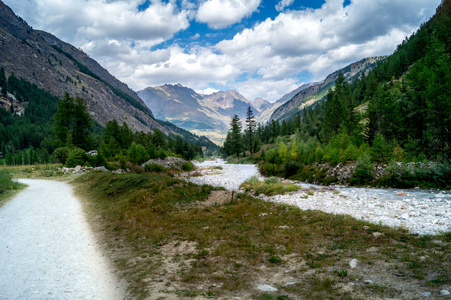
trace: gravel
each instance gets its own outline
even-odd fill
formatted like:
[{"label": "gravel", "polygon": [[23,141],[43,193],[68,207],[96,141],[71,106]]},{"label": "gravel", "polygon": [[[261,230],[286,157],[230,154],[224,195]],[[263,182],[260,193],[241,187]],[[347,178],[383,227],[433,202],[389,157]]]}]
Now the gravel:
[{"label": "gravel", "polygon": [[[321,186],[291,181],[290,182],[301,186],[302,190],[289,194],[270,197],[262,195],[258,196],[262,200],[293,205],[305,210],[318,210],[335,214],[346,214],[372,223],[405,228],[412,233],[425,234],[439,234],[451,231],[451,190],[444,191],[413,189],[409,190],[343,187],[326,188]],[[206,161],[202,163],[194,163],[200,169],[196,171],[204,176],[190,177],[186,180],[199,184],[209,184],[215,186],[222,186],[229,190],[238,190],[241,183],[253,176],[261,177],[255,165],[228,165],[222,160],[218,159],[213,161]],[[217,168],[222,166],[222,170]]]},{"label": "gravel", "polygon": [[30,186],[0,208],[0,299],[123,299],[123,290],[116,279],[105,257],[103,257],[91,231],[84,217],[81,205],[73,195],[71,187],[66,183],[47,180],[19,180]]}]

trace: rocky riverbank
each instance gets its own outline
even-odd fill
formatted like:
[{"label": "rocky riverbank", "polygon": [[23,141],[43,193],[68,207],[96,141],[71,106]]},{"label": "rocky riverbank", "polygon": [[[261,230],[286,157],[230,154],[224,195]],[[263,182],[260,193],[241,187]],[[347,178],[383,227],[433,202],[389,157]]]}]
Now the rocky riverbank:
[{"label": "rocky riverbank", "polygon": [[[451,231],[451,190],[431,190],[411,189],[407,190],[391,189],[359,188],[353,188],[336,186],[332,188],[293,181],[288,181],[301,186],[301,190],[285,195],[278,195],[270,197],[263,195],[257,197],[267,201],[294,205],[305,210],[310,209],[323,211],[335,214],[347,214],[357,218],[377,224],[387,225],[393,227],[403,227],[413,233],[424,234],[438,234]],[[208,161],[201,163],[194,163],[199,169],[185,179],[198,184],[209,184],[215,186],[222,186],[229,190],[238,190],[241,183],[253,176],[261,177],[255,165],[229,165],[220,159],[213,161]]]}]

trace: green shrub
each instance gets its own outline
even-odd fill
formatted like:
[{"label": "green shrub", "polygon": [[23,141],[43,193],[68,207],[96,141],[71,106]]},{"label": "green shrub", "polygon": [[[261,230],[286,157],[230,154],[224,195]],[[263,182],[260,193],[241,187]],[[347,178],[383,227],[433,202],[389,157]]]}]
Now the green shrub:
[{"label": "green shrub", "polygon": [[282,262],[282,259],[278,256],[272,255],[274,256],[271,256],[268,260],[269,262],[274,264],[278,264]]},{"label": "green shrub", "polygon": [[287,178],[291,177],[291,176],[296,174],[299,170],[301,167],[302,166],[298,163],[294,162],[287,162],[284,167],[283,172],[284,170],[284,177]]},{"label": "green shrub", "polygon": [[128,158],[130,161],[131,162],[135,164],[140,164],[144,163],[147,159],[147,152],[145,148],[140,144],[133,142],[130,147],[128,151]]},{"label": "green shrub", "polygon": [[193,163],[188,161],[186,162],[182,165],[182,170],[187,171],[191,171],[195,169],[195,167]]},{"label": "green shrub", "polygon": [[144,166],[144,170],[147,172],[161,172],[165,171],[165,168],[160,165],[153,163],[149,163]]},{"label": "green shrub", "polygon": [[74,167],[78,165],[83,166],[81,165],[85,165],[88,160],[87,154],[83,149],[79,148],[72,148],[70,151],[65,164],[68,167]]},{"label": "green shrub", "polygon": [[367,184],[373,180],[373,174],[374,166],[371,162],[371,157],[367,154],[363,154],[357,161],[357,162],[354,174],[350,181],[351,186],[352,185],[363,185]]},{"label": "green shrub", "polygon": [[55,151],[53,153],[53,157],[59,162],[63,164],[65,164],[68,157],[69,156],[70,148],[66,147],[62,147],[55,149]]},{"label": "green shrub", "polygon": [[278,174],[278,166],[275,164],[266,162],[264,163],[259,165],[259,170],[262,175],[267,176],[274,176]]},{"label": "green shrub", "polygon": [[16,189],[19,187],[19,183],[13,181],[12,176],[9,172],[8,170],[0,170],[0,194],[1,194],[8,190]]},{"label": "green shrub", "polygon": [[451,187],[451,164],[435,164],[429,165],[421,163],[414,164],[391,164],[387,169],[387,175],[377,181],[378,185],[383,186],[401,188],[412,188],[417,186],[424,188],[443,188],[447,189]]}]

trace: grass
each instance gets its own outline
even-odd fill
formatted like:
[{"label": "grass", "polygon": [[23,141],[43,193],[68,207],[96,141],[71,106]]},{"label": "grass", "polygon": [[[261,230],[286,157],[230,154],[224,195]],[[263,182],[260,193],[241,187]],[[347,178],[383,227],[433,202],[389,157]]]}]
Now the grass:
[{"label": "grass", "polygon": [[241,186],[247,193],[253,191],[253,194],[256,195],[264,194],[270,196],[292,192],[299,190],[300,188],[299,186],[292,184],[288,184],[283,182],[279,179],[274,177],[265,179],[266,180],[260,181],[257,176],[253,176],[243,183]]},{"label": "grass", "polygon": [[13,176],[8,169],[1,168],[3,169],[0,169],[0,206],[6,201],[16,194],[17,192],[26,187],[26,185],[13,180]]},{"label": "grass", "polygon": [[49,177],[60,176],[63,174],[58,171],[62,165],[60,164],[33,164],[35,165],[13,166],[5,166],[1,168],[6,170],[10,173],[16,178],[44,178]]},{"label": "grass", "polygon": [[[342,215],[332,215],[316,211],[302,211],[294,207],[264,202],[244,194],[235,195],[232,200],[223,204],[206,205],[206,200],[213,195],[227,192],[216,190],[209,186],[199,186],[185,182],[165,173],[137,174],[119,174],[92,172],[77,178],[74,183],[77,191],[85,200],[97,233],[103,236],[107,253],[113,260],[121,275],[128,283],[128,294],[130,298],[144,299],[150,295],[163,298],[172,297],[194,297],[198,296],[231,298],[238,296],[248,299],[363,299],[375,296],[382,298],[395,296],[405,290],[415,291],[432,287],[439,289],[448,284],[451,271],[451,235],[429,237],[411,235],[404,231],[367,223]],[[264,281],[280,289],[277,293],[256,293],[255,287]],[[371,286],[364,285],[362,280],[365,275],[371,276],[375,283]],[[359,259],[359,266],[355,269],[349,268],[349,261],[354,258]],[[345,291],[339,287],[354,282],[353,292]],[[388,281],[396,286],[388,287],[374,278],[380,273],[380,281]],[[292,276],[297,283],[285,286],[285,281],[293,281]],[[376,231],[384,234],[378,237],[371,235]],[[411,285],[404,289],[401,284]],[[431,242],[440,239],[442,243]],[[368,249],[378,249],[370,253]],[[281,278],[279,282],[273,282],[277,278]]]}]

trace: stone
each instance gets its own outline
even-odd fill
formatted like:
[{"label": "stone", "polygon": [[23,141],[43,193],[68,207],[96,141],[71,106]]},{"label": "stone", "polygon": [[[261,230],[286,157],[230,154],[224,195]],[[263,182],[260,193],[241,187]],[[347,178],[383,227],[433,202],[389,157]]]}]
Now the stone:
[{"label": "stone", "polygon": [[369,285],[373,284],[373,281],[371,280],[366,280],[365,279],[364,284],[371,284]]},{"label": "stone", "polygon": [[94,170],[107,172],[110,170],[106,169],[106,167],[105,166],[101,166],[99,167],[95,167]]},{"label": "stone", "polygon": [[358,260],[357,259],[353,259],[349,262],[349,266],[352,268],[356,268],[358,263]]},{"label": "stone", "polygon": [[385,233],[377,232],[373,232],[372,235],[377,238],[377,237],[385,235],[383,234]]},{"label": "stone", "polygon": [[409,214],[407,213],[403,214],[398,218],[405,220],[407,220],[409,218]]},{"label": "stone", "polygon": [[432,294],[429,292],[423,292],[421,295],[425,297],[428,297]]},{"label": "stone", "polygon": [[407,194],[402,191],[399,192],[394,195],[399,196],[407,196]]},{"label": "stone", "polygon": [[81,166],[79,165],[77,165],[74,170],[74,173],[77,173],[81,171]]},{"label": "stone", "polygon": [[257,289],[264,292],[274,292],[278,291],[278,289],[266,284],[262,285],[257,286]]},{"label": "stone", "polygon": [[447,290],[441,290],[440,293],[440,295],[445,296],[450,295],[451,293]]}]

